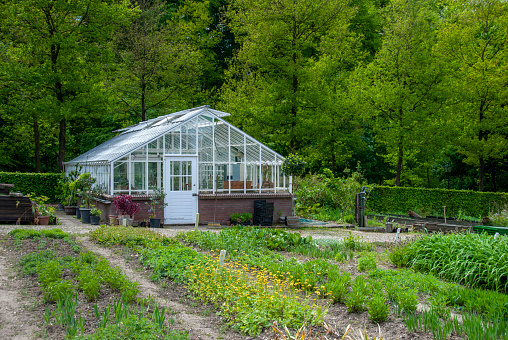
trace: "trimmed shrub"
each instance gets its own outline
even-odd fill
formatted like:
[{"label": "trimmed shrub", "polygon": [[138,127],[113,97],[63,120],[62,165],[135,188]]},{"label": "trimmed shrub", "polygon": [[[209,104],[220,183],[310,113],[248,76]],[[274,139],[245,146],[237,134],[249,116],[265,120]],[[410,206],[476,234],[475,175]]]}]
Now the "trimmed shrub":
[{"label": "trimmed shrub", "polygon": [[58,173],[20,173],[0,172],[0,183],[15,184],[14,192],[20,192],[25,195],[33,193],[36,197],[47,196],[50,202],[58,202],[58,198],[61,193],[59,183],[63,175]]},{"label": "trimmed shrub", "polygon": [[508,205],[508,193],[490,192],[482,192],[463,190],[453,190],[397,187],[375,186],[368,197],[367,205],[369,209],[376,212],[387,213],[394,212],[398,213],[410,210],[415,210],[432,214],[436,212],[443,212],[443,206],[446,206],[447,216],[458,216],[459,214],[478,218],[488,216],[491,211],[497,211]]}]

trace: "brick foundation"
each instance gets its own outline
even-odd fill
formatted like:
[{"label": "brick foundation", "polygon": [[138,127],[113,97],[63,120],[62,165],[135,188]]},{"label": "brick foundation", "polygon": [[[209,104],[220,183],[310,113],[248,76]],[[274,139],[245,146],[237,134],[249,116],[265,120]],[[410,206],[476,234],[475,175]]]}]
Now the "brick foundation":
[{"label": "brick foundation", "polygon": [[[101,217],[101,221],[109,223],[109,215],[118,215],[120,214],[113,203],[115,196],[109,195],[102,195],[101,199],[96,199],[95,206],[102,211]],[[150,217],[149,214],[150,200],[149,196],[145,195],[132,195],[132,199],[134,203],[140,203],[140,210],[134,217],[134,222],[146,221],[148,222]],[[163,221],[164,219],[164,210],[165,209],[161,208],[156,210],[156,216]]]},{"label": "brick foundation", "polygon": [[[215,195],[211,194],[199,194],[198,210],[200,215],[200,223],[206,224],[213,222],[226,224],[232,213],[241,213],[245,212],[254,213],[254,200],[266,200],[267,203],[274,202],[274,213],[273,222],[277,223],[279,215],[279,211],[282,210],[281,216],[288,216],[292,215],[292,194],[286,193],[266,193],[264,194],[218,194],[215,208]],[[214,209],[215,211],[215,222],[214,219]]]}]

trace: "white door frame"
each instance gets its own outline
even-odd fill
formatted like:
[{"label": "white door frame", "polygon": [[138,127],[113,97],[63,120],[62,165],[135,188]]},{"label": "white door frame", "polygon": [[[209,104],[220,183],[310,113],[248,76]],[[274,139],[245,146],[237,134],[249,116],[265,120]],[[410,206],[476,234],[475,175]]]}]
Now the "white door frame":
[{"label": "white door frame", "polygon": [[[195,155],[176,155],[172,156],[165,156],[163,166],[163,174],[164,190],[166,194],[165,201],[169,205],[164,208],[164,224],[194,224],[196,220],[196,214],[198,211],[198,157]],[[188,193],[192,203],[191,209],[187,216],[183,219],[174,219],[174,212],[171,208],[171,188],[169,180],[170,176],[170,161],[192,161],[192,186],[190,191],[180,191],[175,193]]]}]

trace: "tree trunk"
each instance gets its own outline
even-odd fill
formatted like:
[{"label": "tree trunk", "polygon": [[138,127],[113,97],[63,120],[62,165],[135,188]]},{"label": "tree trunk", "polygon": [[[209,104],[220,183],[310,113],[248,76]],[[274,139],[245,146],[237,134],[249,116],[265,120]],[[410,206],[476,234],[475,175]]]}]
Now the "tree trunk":
[{"label": "tree trunk", "polygon": [[396,172],[396,186],[399,187],[400,187],[400,182],[402,169],[403,157],[402,138],[402,136],[398,144],[398,160]]},{"label": "tree trunk", "polygon": [[33,113],[33,126],[34,138],[35,158],[35,172],[40,174],[41,170],[41,166],[40,161],[41,161],[40,154],[40,136],[38,122],[37,117],[35,113]]},{"label": "tree trunk", "polygon": [[66,119],[64,118],[60,120],[59,137],[59,141],[58,162],[58,171],[63,172],[64,168],[63,169],[63,164],[65,156],[66,142]]}]

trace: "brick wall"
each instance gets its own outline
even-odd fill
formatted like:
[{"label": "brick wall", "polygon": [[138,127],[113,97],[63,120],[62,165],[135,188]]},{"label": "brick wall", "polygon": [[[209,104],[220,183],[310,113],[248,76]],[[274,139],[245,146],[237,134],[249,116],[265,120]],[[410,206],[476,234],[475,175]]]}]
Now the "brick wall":
[{"label": "brick wall", "polygon": [[[113,203],[115,197],[111,195],[103,195],[100,199],[96,199],[95,206],[102,211],[101,220],[109,223],[109,215],[118,215],[120,214]],[[140,203],[140,210],[134,217],[134,222],[145,221],[149,221],[150,216],[148,211],[150,202],[149,196],[143,195],[132,195],[132,199],[134,203]],[[164,219],[164,208],[159,208],[156,212],[156,217],[162,220]]]},{"label": "brick wall", "polygon": [[[274,215],[273,222],[277,223],[280,209],[282,212],[281,216],[288,216],[292,215],[292,195],[287,193],[275,194],[271,192],[266,194],[218,194],[216,204],[214,194],[199,195],[198,209],[200,216],[200,222],[205,224],[214,222],[226,224],[232,213],[240,213],[245,212],[254,213],[254,200],[266,200],[267,203],[274,202]],[[214,219],[214,209],[215,211],[215,222]]]}]

